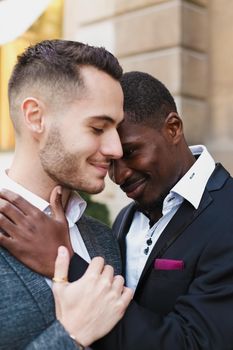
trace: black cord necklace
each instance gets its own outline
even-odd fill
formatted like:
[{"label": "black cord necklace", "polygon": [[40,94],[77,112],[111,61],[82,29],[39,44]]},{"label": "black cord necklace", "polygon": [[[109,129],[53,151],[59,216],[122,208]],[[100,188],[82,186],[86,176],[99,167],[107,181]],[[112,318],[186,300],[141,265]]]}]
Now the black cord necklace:
[{"label": "black cord necklace", "polygon": [[146,234],[147,238],[146,242],[147,246],[144,250],[144,254],[147,255],[149,253],[150,247],[151,246],[153,242],[152,238],[158,226],[160,219],[156,224],[155,223],[153,227],[152,225],[152,228],[150,224],[150,230],[152,230],[152,231],[149,237],[148,238],[148,233],[147,236]]}]

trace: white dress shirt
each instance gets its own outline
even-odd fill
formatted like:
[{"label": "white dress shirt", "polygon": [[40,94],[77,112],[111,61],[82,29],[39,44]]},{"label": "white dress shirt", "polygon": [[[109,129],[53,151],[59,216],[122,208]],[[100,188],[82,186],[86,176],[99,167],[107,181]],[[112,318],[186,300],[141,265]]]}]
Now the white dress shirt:
[{"label": "white dress shirt", "polygon": [[[170,191],[164,200],[162,211],[162,216],[150,229],[149,220],[142,212],[136,211],[133,220],[126,238],[126,252],[127,256],[126,263],[126,285],[135,290],[149,255],[158,239],[166,227],[181,205],[184,199],[188,200],[197,210],[199,204],[208,180],[215,168],[215,163],[212,157],[207,150],[205,146],[200,145],[190,147],[193,155],[199,155],[198,159],[188,171],[176,184]],[[146,242],[151,237],[152,243],[149,247]],[[148,255],[144,252],[147,247],[148,251]]]},{"label": "white dress shirt", "polygon": [[[82,238],[77,226],[75,223],[79,220],[86,208],[86,203],[77,192],[73,192],[70,197],[67,205],[65,214],[68,222],[71,244],[74,252],[80,255],[84,259],[88,262],[91,260],[88,252]],[[51,214],[50,204],[46,201],[40,197],[31,192],[22,186],[11,179],[7,174],[7,170],[0,171],[0,187],[3,188],[8,189],[20,195],[24,198],[29,202],[42,211],[49,215]],[[52,281],[46,278],[47,283],[51,286]]]}]

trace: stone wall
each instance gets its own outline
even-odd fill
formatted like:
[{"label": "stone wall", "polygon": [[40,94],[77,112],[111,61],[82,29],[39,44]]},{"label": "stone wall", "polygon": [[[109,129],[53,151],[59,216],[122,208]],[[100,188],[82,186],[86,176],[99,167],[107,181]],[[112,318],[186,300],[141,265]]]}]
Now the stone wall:
[{"label": "stone wall", "polygon": [[[233,87],[233,61],[231,57],[233,50],[232,43],[233,23],[231,19],[233,11],[233,2],[229,0],[196,0],[190,1],[178,0],[66,0],[65,37],[97,45],[105,46],[118,57],[125,71],[135,70],[146,71],[164,82],[176,99],[179,112],[184,122],[186,136],[189,144],[204,143],[208,146],[218,161],[222,161],[233,174],[233,163],[232,159],[233,143],[232,139],[233,133],[232,99]],[[100,200],[108,202],[112,211],[112,218],[125,203],[124,195],[120,193],[112,185],[108,184],[106,191],[97,196]]]},{"label": "stone wall", "polygon": [[216,159],[220,160],[233,174],[233,58],[233,42],[232,38],[233,32],[233,23],[232,19],[233,11],[233,2],[229,0],[209,0],[209,20],[210,24],[209,35],[209,73],[208,86],[209,112],[207,116],[209,123],[209,131],[206,138],[206,142],[209,146]]}]

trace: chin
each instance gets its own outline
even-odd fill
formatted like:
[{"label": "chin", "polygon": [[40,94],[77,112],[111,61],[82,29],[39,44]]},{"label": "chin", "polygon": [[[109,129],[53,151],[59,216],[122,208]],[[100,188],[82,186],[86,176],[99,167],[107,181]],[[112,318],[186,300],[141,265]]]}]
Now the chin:
[{"label": "chin", "polygon": [[81,190],[89,194],[96,194],[100,193],[104,190],[105,186],[105,183],[101,184],[100,186],[90,187],[83,189]]},{"label": "chin", "polygon": [[156,202],[154,201],[143,200],[142,198],[135,199],[135,201],[139,207],[142,211],[148,211],[150,209],[155,207],[156,208],[158,206]]}]

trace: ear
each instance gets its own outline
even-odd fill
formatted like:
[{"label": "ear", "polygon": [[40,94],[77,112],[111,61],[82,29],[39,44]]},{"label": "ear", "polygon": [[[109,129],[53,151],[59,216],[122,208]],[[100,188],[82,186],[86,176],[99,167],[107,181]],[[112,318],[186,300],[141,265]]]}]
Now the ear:
[{"label": "ear", "polygon": [[177,113],[175,112],[171,112],[167,117],[165,120],[164,125],[165,130],[166,132],[166,136],[172,144],[178,144],[183,136],[183,124],[181,119]]},{"label": "ear", "polygon": [[27,97],[23,102],[21,106],[21,109],[23,113],[25,123],[30,132],[32,133],[35,138],[39,139],[41,134],[44,132],[44,106],[42,102],[38,99],[33,97]]}]

